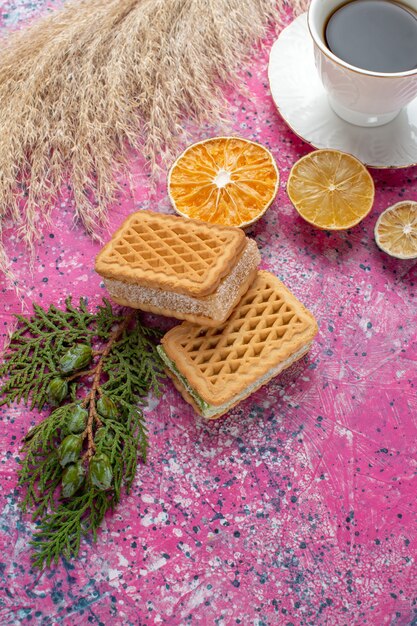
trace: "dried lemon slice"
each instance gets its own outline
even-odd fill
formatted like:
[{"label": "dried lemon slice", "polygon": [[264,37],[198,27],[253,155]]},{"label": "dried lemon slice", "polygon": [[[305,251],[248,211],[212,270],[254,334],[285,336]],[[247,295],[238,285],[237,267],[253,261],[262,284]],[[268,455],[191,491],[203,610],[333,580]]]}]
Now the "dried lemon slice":
[{"label": "dried lemon slice", "polygon": [[303,157],[292,167],[287,185],[287,191],[290,199],[299,214],[309,223],[319,228],[329,230],[342,230],[351,228],[360,222],[371,210],[374,199],[374,184],[371,176],[363,164],[351,155],[335,150],[316,150]]},{"label": "dried lemon slice", "polygon": [[391,256],[401,259],[413,259],[417,258],[417,202],[413,201],[403,201],[393,205],[384,211],[380,216],[375,227],[375,239],[379,248]]},{"label": "dried lemon slice", "polygon": [[173,165],[168,176],[168,192],[174,208],[181,216],[199,219],[207,222],[232,226],[246,227],[259,219],[271,204],[277,194],[279,182],[279,173],[272,154],[264,147],[252,141],[235,137],[216,137],[192,145],[183,152]]}]

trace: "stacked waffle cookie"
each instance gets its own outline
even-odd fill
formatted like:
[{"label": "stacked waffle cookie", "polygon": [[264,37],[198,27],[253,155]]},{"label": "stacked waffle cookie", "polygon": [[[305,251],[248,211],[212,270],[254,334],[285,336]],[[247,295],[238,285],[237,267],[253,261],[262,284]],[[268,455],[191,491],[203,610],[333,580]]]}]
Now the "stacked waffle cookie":
[{"label": "stacked waffle cookie", "polygon": [[257,245],[239,229],[214,225],[169,215],[141,211],[130,216],[97,257],[96,270],[102,275],[112,298],[121,304],[186,320],[165,335],[158,350],[177,389],[199,414],[210,419],[219,417],[304,355],[309,349],[318,329],[314,317],[273,274],[256,269],[261,261]]},{"label": "stacked waffle cookie", "polygon": [[260,260],[260,255],[255,241],[247,238],[242,231],[236,228],[213,225],[176,216],[140,211],[130,216],[96,258],[96,270],[104,279],[105,285],[114,300],[123,305],[192,322],[197,324],[216,325],[226,320],[255,277]]},{"label": "stacked waffle cookie", "polygon": [[185,399],[193,405],[197,412],[207,418],[219,417],[304,355],[309,349],[317,330],[317,325],[313,316],[273,274],[259,270],[254,281],[226,322],[216,328],[202,327],[186,323],[174,328],[165,335],[158,349],[174,383]]}]

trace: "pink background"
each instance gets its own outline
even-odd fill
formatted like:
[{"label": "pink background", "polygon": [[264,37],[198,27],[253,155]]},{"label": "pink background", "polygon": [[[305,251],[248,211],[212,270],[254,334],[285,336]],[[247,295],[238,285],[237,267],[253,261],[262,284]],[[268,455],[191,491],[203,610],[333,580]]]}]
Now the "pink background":
[{"label": "pink background", "polygon": [[[249,233],[258,242],[263,258],[262,267],[276,273],[315,315],[321,328],[310,354],[217,422],[208,423],[196,417],[167,381],[162,399],[152,399],[146,413],[150,436],[149,461],[139,468],[131,495],[106,519],[96,545],[83,541],[79,559],[41,573],[31,569],[28,542],[35,525],[19,511],[16,472],[22,436],[41,416],[20,406],[0,409],[0,625],[98,624],[127,625],[170,624],[316,625],[349,626],[362,624],[410,626],[417,623],[416,538],[417,398],[417,336],[416,319],[417,263],[393,260],[378,250],[373,239],[374,223],[385,208],[402,198],[417,199],[416,169],[371,171],[376,185],[375,208],[362,224],[347,233],[334,234],[315,230],[297,216],[284,190],[291,165],[311,149],[288,129],[275,110],[268,89],[266,68],[271,39],[242,76],[252,96],[229,95],[232,133],[264,143],[272,150],[281,172],[281,187],[274,205]],[[63,305],[66,295],[86,296],[92,310],[106,293],[92,266],[99,247],[73,221],[72,199],[66,196],[57,206],[36,250],[34,270],[29,269],[27,253],[9,230],[5,239],[24,298],[23,311],[28,313],[32,302]],[[171,211],[163,180],[152,198],[147,176],[139,159],[131,164],[135,172],[136,196],[123,195],[111,210],[110,232],[133,210],[148,208],[163,212]],[[43,1],[12,0],[0,3],[4,33],[46,8]],[[11,317],[23,309],[15,293],[0,282],[3,339],[13,323]],[[224,127],[195,129],[190,137],[196,141],[225,131]]]}]

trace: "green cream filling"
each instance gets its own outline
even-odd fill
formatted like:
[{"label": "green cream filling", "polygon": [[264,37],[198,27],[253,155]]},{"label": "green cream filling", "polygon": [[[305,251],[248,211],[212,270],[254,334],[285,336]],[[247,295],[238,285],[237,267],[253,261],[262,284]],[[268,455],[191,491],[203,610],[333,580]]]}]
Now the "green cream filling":
[{"label": "green cream filling", "polygon": [[175,364],[168,356],[165,351],[162,345],[158,345],[157,350],[162,360],[165,364],[175,375],[180,381],[196,403],[204,416],[205,418],[210,416],[205,414],[208,412],[214,414],[218,412],[217,407],[210,405],[201,398],[194,388],[191,387],[187,379],[180,373]]}]

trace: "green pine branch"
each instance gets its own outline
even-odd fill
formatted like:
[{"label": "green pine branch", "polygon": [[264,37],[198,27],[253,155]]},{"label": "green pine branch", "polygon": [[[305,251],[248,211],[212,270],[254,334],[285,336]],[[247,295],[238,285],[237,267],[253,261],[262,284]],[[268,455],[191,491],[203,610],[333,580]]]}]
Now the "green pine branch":
[{"label": "green pine branch", "polygon": [[12,337],[2,365],[0,365],[0,379],[7,377],[6,381],[0,389],[0,406],[22,401],[32,409],[36,407],[41,410],[48,400],[47,393],[49,383],[53,378],[58,367],[59,360],[72,344],[76,342],[90,342],[94,335],[94,331],[91,327],[98,317],[88,312],[84,300],[80,299],[79,308],[73,308],[70,297],[65,302],[66,310],[60,310],[52,304],[46,312],[40,305],[33,304],[34,315],[29,318],[20,315],[16,315],[19,325]]},{"label": "green pine branch", "polygon": [[[123,337],[117,342],[114,349],[103,361],[103,369],[108,375],[108,381],[104,383],[102,388],[104,392],[111,396],[115,395],[121,399],[133,397],[137,397],[137,401],[151,389],[157,394],[161,391],[160,379],[163,374],[163,367],[157,353],[155,343],[161,336],[160,332],[142,326],[139,321],[132,331],[124,333]],[[136,359],[136,354],[142,354],[146,358]]]},{"label": "green pine branch", "polygon": [[30,543],[36,551],[32,560],[35,567],[42,568],[58,562],[60,555],[68,559],[78,555],[82,536],[92,532],[94,539],[97,529],[101,523],[108,508],[108,496],[98,490],[92,489],[64,503],[60,504],[56,509],[44,516],[40,526]]},{"label": "green pine branch", "polygon": [[23,401],[31,408],[42,408],[48,401],[57,405],[46,418],[29,430],[24,441],[18,485],[23,495],[21,506],[23,511],[31,510],[38,526],[31,544],[34,548],[33,563],[40,568],[56,563],[61,555],[70,559],[78,554],[81,538],[91,533],[94,539],[106,513],[119,503],[124,488],[128,492],[131,488],[137,471],[138,457],[146,462],[148,435],[142,408],[145,396],[150,393],[160,394],[163,369],[155,345],[161,334],[141,324],[135,311],[114,310],[106,299],[94,314],[88,311],[82,298],[77,308],[67,299],[63,312],[52,305],[47,311],[34,304],[34,313],[29,319],[18,315],[18,327],[13,335],[3,363],[0,367],[0,405]]}]

